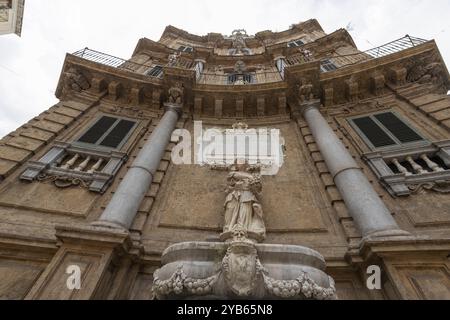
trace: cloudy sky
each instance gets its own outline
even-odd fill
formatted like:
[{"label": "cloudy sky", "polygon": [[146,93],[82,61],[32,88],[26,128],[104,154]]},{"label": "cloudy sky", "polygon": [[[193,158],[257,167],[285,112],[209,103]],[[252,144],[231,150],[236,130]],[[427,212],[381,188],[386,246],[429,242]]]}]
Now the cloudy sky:
[{"label": "cloudy sky", "polygon": [[283,31],[292,24],[312,18],[318,19],[327,34],[341,28],[348,28],[360,49],[368,49],[401,37],[406,34],[427,39],[436,39],[446,62],[450,66],[450,0],[242,0],[157,0],[76,0],[26,0],[24,23],[21,38],[14,35],[0,36],[0,137],[8,133],[56,103],[54,93],[66,52],[73,52],[81,48],[87,47],[124,58],[129,58],[139,38],[143,37],[158,40],[166,25],[170,24],[195,34],[203,35],[209,32],[231,33],[233,29],[244,28],[250,35],[263,30]]}]

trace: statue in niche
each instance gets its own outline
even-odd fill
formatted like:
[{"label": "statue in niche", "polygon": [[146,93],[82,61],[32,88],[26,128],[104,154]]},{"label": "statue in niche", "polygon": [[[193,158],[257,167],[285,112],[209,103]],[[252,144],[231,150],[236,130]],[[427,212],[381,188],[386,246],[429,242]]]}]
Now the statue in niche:
[{"label": "statue in niche", "polygon": [[244,232],[255,235],[259,239],[265,239],[265,226],[263,218],[263,210],[257,196],[262,190],[261,176],[257,168],[244,164],[236,164],[231,167],[231,171],[228,176],[227,196],[224,205],[225,209],[224,220],[224,234],[229,233]]}]

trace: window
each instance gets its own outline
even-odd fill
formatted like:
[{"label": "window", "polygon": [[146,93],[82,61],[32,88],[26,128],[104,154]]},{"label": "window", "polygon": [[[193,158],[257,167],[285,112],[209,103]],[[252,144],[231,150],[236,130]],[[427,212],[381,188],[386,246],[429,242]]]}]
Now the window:
[{"label": "window", "polygon": [[298,40],[291,41],[287,43],[287,46],[291,48],[294,47],[300,47],[300,46],[305,44],[302,40],[298,39]]},{"label": "window", "polygon": [[187,46],[181,45],[178,50],[178,51],[183,52],[193,52],[193,48],[189,46]]},{"label": "window", "polygon": [[323,59],[325,60],[321,61],[321,68],[322,72],[327,72],[332,71],[337,69],[337,66],[329,59]]},{"label": "window", "polygon": [[163,71],[163,67],[158,65],[153,67],[145,73],[147,74],[145,75],[156,77],[160,77],[162,75]]},{"label": "window", "polygon": [[384,112],[350,119],[350,122],[360,135],[365,139],[368,144],[374,148],[383,148],[397,146],[425,141],[426,140],[402,120],[393,112]]},{"label": "window", "polygon": [[254,83],[254,75],[252,74],[247,73],[241,74],[237,74],[233,73],[235,74],[229,74],[227,78],[227,83],[230,84],[237,84],[235,85],[244,84],[249,84]]},{"label": "window", "polygon": [[136,123],[135,121],[106,116],[103,116],[95,122],[77,141],[77,143],[94,145],[114,149],[121,147],[125,142],[135,127]]}]

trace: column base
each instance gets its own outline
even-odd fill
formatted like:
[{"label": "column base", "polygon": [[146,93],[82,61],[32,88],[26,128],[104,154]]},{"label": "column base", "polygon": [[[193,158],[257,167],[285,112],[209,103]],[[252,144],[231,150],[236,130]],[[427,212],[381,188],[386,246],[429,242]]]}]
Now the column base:
[{"label": "column base", "polygon": [[118,223],[108,221],[104,221],[98,220],[99,221],[95,221],[90,224],[91,226],[96,227],[104,228],[108,229],[121,230],[125,232],[129,232],[128,231],[125,227]]}]

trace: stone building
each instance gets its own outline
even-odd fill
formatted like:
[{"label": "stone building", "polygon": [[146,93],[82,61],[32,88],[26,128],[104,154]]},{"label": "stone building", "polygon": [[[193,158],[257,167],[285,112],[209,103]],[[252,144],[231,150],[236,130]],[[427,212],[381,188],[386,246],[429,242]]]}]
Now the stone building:
[{"label": "stone building", "polygon": [[[345,28],[327,35],[316,20],[307,20],[281,32],[263,31],[251,36],[239,29],[228,36],[212,33],[200,37],[168,25],[158,42],[142,38],[128,61],[86,48],[67,55],[56,92],[60,102],[0,140],[0,299],[152,299],[204,297],[350,299],[450,299],[450,96],[450,77],[435,42],[407,36],[371,50],[360,52]],[[171,152],[189,140],[184,133],[193,134],[200,120],[203,127],[230,131],[232,135],[247,134],[251,128],[278,129],[283,139],[281,150],[283,162],[276,174],[262,175],[262,167],[273,164],[270,152],[262,161],[250,162],[249,152],[216,154],[202,164],[175,164]],[[380,288],[377,284],[377,267],[381,269]]]},{"label": "stone building", "polygon": [[24,10],[25,0],[0,0],[0,35],[5,34],[15,33],[19,36],[21,35],[22,29]]}]

